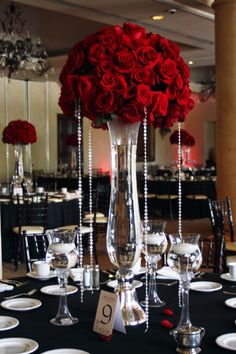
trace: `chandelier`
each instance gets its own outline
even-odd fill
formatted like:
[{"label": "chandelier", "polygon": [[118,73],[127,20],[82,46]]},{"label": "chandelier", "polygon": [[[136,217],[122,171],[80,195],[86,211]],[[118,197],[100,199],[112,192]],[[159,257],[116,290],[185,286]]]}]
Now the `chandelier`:
[{"label": "chandelier", "polygon": [[215,71],[213,70],[211,70],[206,76],[204,80],[202,82],[202,89],[200,93],[199,94],[199,98],[200,102],[204,102],[211,98],[214,98],[215,100],[216,94],[216,88],[215,75]]},{"label": "chandelier", "polygon": [[21,74],[25,79],[29,72],[40,76],[49,69],[50,65],[48,55],[45,48],[42,46],[39,38],[31,38],[29,33],[26,28],[25,23],[25,19],[21,17],[22,13],[21,8],[12,1],[9,6],[8,4],[4,11],[5,19],[0,20],[2,27],[2,32],[0,32],[0,75],[4,76],[7,75],[10,79],[13,73]]}]

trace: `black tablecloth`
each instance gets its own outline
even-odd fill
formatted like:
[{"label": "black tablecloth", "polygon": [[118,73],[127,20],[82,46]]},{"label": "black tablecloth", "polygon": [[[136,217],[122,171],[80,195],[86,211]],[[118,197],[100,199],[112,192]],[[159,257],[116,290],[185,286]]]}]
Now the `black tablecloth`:
[{"label": "black tablecloth", "polygon": [[[17,226],[17,205],[5,203],[0,203],[1,213],[1,222],[2,244],[2,259],[7,262],[13,260],[14,240],[12,229],[13,227]],[[60,202],[54,203],[56,202],[49,203],[48,208],[48,228],[55,228],[61,226],[72,224],[78,224],[78,200],[76,199]]]},{"label": "black tablecloth", "polygon": [[[151,354],[155,353],[168,354],[175,353],[176,344],[168,329],[160,325],[161,320],[167,318],[163,313],[163,308],[150,310],[150,327],[146,335],[144,332],[145,326],[128,327],[126,335],[114,331],[111,341],[106,343],[102,341],[98,334],[92,331],[99,295],[99,290],[92,294],[89,292],[85,292],[84,299],[84,304],[80,302],[80,292],[68,296],[68,302],[71,313],[79,318],[79,323],[73,326],[65,327],[59,327],[52,325],[49,321],[57,312],[59,299],[57,296],[45,295],[39,291],[32,296],[42,301],[42,306],[34,310],[24,312],[12,311],[0,308],[0,315],[6,315],[16,317],[20,322],[19,326],[11,330],[0,332],[0,338],[11,337],[25,337],[35,339],[39,344],[39,348],[35,353],[41,353],[47,350],[59,348],[75,348],[82,349],[92,354],[128,354],[132,353],[139,354]],[[228,351],[217,346],[215,342],[216,337],[222,334],[232,332],[236,332],[235,323],[236,314],[235,310],[226,306],[223,301],[231,296],[223,294],[222,290],[206,293],[190,291],[190,314],[193,325],[205,327],[206,332],[201,345],[202,353],[227,353]],[[160,297],[165,300],[167,305],[165,306],[174,310],[174,317],[169,318],[176,326],[180,317],[180,311],[178,304],[177,285],[169,287],[159,285],[158,290]],[[57,283],[56,278],[45,282],[30,279],[30,282],[16,291],[33,289],[35,287],[39,289],[43,286]],[[201,280],[210,280],[219,282],[223,284],[223,289],[231,290],[235,289],[230,286],[234,283],[227,282],[221,279],[216,275],[208,274]],[[137,290],[140,301],[144,295],[144,286]],[[5,296],[13,292],[0,293],[0,301]],[[105,285],[102,289],[110,291]]]}]

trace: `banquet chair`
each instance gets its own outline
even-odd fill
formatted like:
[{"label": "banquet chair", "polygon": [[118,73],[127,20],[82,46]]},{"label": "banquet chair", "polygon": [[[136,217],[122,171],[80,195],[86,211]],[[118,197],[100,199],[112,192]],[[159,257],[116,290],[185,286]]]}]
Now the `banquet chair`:
[{"label": "banquet chair", "polygon": [[175,210],[177,211],[178,196],[177,185],[174,183],[172,183],[170,176],[163,181],[158,181],[156,185],[156,203],[158,215],[158,217],[163,217],[167,218],[168,216],[172,221],[173,219]]},{"label": "banquet chair", "polygon": [[30,196],[26,195],[21,196],[17,195],[17,205],[16,203],[17,211],[17,226],[13,227],[14,239],[14,260],[15,270],[19,269],[18,268],[18,263],[21,255],[22,243],[23,238],[25,238],[25,235],[44,235],[45,231],[47,227],[48,207],[48,194],[42,195],[35,194]]},{"label": "banquet chair", "polygon": [[226,269],[225,254],[225,250],[224,233],[219,233],[216,239],[213,235],[210,235],[206,237],[200,239],[199,244],[200,249],[202,254],[202,261],[201,268],[208,271],[209,269],[213,271],[213,272],[217,274],[221,274]]}]

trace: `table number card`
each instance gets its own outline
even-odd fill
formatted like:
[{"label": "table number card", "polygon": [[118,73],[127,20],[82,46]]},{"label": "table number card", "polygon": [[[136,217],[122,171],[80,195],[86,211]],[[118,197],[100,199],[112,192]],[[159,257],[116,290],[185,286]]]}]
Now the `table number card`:
[{"label": "table number card", "polygon": [[116,293],[107,292],[102,290],[100,294],[96,315],[94,323],[93,331],[94,331],[105,336],[108,336],[112,334],[113,329],[126,334],[126,332],[122,317],[121,309],[120,304],[119,297]]}]

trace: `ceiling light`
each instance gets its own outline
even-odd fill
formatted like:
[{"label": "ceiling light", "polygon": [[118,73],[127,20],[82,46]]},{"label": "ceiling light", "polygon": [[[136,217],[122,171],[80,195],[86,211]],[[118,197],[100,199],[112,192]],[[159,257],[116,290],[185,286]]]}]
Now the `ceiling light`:
[{"label": "ceiling light", "polygon": [[194,63],[194,61],[190,60],[188,62],[189,65],[193,65]]},{"label": "ceiling light", "polygon": [[155,15],[151,17],[153,19],[151,20],[158,21],[164,20],[164,17],[165,19],[164,15]]},{"label": "ceiling light", "polygon": [[0,20],[2,27],[2,31],[0,34],[0,75],[6,75],[10,78],[13,73],[20,73],[25,79],[28,71],[37,75],[41,75],[49,69],[50,65],[46,49],[42,46],[39,38],[31,38],[28,31],[26,30],[25,19],[21,18],[22,12],[19,6],[12,2],[8,5],[7,5],[4,11],[5,19]]}]

